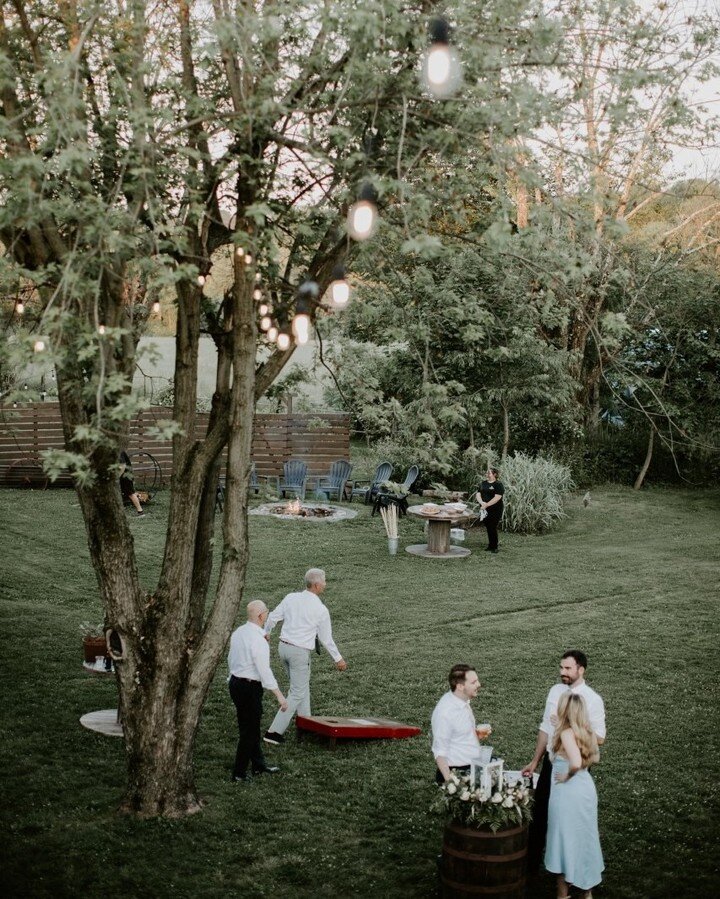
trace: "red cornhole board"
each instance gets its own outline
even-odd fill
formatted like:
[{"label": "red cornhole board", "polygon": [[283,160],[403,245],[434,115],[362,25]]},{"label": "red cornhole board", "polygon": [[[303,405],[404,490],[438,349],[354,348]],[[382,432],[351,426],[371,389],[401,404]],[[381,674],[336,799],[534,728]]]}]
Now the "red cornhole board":
[{"label": "red cornhole board", "polygon": [[415,736],[421,733],[421,728],[382,718],[360,717],[355,718],[345,717],[319,716],[297,716],[296,723],[299,739],[305,731],[328,738],[332,746],[336,745],[337,739],[400,739]]}]

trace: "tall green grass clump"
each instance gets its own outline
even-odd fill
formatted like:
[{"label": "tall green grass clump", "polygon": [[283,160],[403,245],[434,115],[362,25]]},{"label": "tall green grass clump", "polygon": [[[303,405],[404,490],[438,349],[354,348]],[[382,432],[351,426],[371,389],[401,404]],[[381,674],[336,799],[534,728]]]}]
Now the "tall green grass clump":
[{"label": "tall green grass clump", "polygon": [[545,532],[565,516],[563,504],[564,498],[575,487],[569,467],[550,459],[539,457],[531,457],[522,453],[516,453],[502,463],[500,479],[505,487],[503,530],[523,534],[537,534]]}]

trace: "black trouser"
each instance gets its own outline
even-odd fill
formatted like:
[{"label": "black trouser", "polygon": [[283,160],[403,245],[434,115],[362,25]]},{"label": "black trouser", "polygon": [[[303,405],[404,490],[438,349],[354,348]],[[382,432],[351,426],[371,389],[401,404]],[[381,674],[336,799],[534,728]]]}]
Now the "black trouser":
[{"label": "black trouser", "polygon": [[498,514],[490,510],[483,522],[486,528],[488,537],[488,548],[492,550],[498,548],[498,526],[502,517],[502,511]]},{"label": "black trouser", "polygon": [[537,786],[535,790],[534,802],[532,811],[533,816],[529,832],[528,859],[528,875],[533,876],[538,874],[543,860],[546,838],[548,818],[548,810],[551,784],[552,764],[547,753],[545,753],[542,762]]},{"label": "black trouser", "polygon": [[229,683],[229,691],[236,708],[239,736],[233,773],[234,776],[245,775],[249,761],[254,771],[264,767],[266,763],[261,749],[262,687],[261,682],[232,676]]}]

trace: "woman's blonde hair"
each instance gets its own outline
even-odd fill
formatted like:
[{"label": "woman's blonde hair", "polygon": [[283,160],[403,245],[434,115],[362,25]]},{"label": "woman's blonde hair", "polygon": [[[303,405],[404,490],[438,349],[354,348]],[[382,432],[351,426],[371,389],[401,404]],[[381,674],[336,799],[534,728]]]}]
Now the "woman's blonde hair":
[{"label": "woman's blonde hair", "polygon": [[558,724],[556,728],[552,746],[553,753],[557,753],[562,747],[561,736],[563,731],[569,728],[573,732],[581,754],[583,768],[587,768],[598,761],[599,757],[598,743],[595,734],[590,726],[587,706],[584,699],[581,695],[569,691],[562,695],[558,704]]}]

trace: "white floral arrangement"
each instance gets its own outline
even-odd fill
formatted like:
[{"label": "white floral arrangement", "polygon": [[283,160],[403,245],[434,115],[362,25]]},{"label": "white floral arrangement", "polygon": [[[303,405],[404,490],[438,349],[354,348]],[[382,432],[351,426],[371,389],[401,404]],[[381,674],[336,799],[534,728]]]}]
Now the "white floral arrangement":
[{"label": "white floral arrangement", "polygon": [[470,775],[457,775],[453,773],[450,780],[440,785],[437,796],[431,807],[434,811],[446,815],[451,822],[464,826],[495,831],[528,824],[532,819],[532,807],[534,800],[534,793],[529,783],[523,779],[513,782],[504,779],[501,785],[494,784],[490,788],[486,785],[476,786],[472,783]]}]

